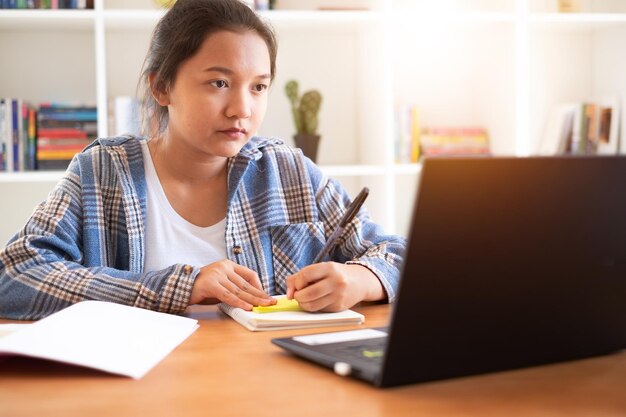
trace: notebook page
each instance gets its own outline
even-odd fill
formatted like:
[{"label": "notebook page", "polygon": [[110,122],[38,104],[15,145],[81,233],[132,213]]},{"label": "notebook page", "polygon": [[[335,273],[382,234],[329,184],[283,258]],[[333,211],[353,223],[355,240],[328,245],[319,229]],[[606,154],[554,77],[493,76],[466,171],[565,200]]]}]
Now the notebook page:
[{"label": "notebook page", "polygon": [[84,366],[138,379],[143,376],[182,342],[198,327],[197,320],[112,303],[95,301],[85,301],[71,306],[0,339],[0,354],[14,354],[34,357]]}]

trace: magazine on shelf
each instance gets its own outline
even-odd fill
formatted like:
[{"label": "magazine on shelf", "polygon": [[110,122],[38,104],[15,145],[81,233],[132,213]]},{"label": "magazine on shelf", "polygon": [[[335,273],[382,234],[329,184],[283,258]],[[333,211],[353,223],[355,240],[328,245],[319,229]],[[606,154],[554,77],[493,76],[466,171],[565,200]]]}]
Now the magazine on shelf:
[{"label": "magazine on shelf", "polygon": [[537,155],[557,155],[561,154],[584,155],[612,155],[618,153],[620,145],[619,133],[620,127],[620,105],[618,97],[600,97],[598,98],[591,98],[582,102],[563,103],[556,106],[549,113],[545,123],[543,134],[537,148]]}]

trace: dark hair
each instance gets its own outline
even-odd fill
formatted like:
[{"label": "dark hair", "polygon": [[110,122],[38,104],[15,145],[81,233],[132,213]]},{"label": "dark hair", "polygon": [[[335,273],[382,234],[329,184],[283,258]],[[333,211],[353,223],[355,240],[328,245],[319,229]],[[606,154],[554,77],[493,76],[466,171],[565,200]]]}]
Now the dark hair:
[{"label": "dark hair", "polygon": [[[173,84],[180,64],[195,54],[207,36],[220,31],[229,31],[240,32],[250,30],[256,32],[266,43],[270,56],[270,73],[272,81],[275,73],[277,50],[277,41],[272,28],[260,19],[251,8],[238,0],[177,0],[173,6],[161,19],[155,27],[147,54],[143,64],[141,76],[142,115],[144,131],[150,135],[159,134],[166,128],[168,121],[168,112],[167,107],[160,106],[152,95],[152,91],[167,91]],[[151,86],[149,77],[154,74]]]}]

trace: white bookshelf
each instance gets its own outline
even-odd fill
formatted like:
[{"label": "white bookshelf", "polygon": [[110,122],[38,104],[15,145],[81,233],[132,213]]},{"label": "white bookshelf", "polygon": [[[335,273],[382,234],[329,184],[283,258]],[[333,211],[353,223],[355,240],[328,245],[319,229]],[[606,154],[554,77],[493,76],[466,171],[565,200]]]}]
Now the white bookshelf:
[{"label": "white bookshelf", "polygon": [[[321,143],[317,161],[327,175],[337,177],[354,196],[364,184],[373,189],[367,204],[376,220],[392,232],[405,233],[408,227],[420,166],[394,164],[393,108],[398,103],[418,104],[423,126],[481,125],[488,129],[494,155],[532,155],[550,109],[559,103],[603,95],[626,97],[626,59],[621,51],[626,40],[626,2],[617,0],[582,0],[580,13],[558,13],[556,0],[369,0],[370,11],[316,11],[315,5],[329,6],[346,0],[278,0],[283,9],[260,14],[275,27],[279,38],[278,74],[271,92],[267,118],[259,133],[283,138],[292,145],[293,126],[283,87],[288,78],[297,78],[303,89],[318,88],[324,96],[320,118]],[[151,31],[164,12],[151,0],[96,0],[94,11],[32,11],[0,10],[0,55],[20,57],[0,67],[0,96],[21,97],[30,101],[64,101],[97,103],[99,114],[99,136],[107,136],[107,105],[109,97],[134,94]],[[9,196],[0,211],[0,240],[4,243],[61,176],[60,172],[0,173],[0,195]]]}]

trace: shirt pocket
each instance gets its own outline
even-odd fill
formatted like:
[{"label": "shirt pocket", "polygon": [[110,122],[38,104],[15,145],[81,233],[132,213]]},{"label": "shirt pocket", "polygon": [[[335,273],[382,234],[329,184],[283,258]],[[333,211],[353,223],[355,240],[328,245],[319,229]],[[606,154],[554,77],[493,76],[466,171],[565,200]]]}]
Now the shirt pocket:
[{"label": "shirt pocket", "polygon": [[308,222],[304,223],[290,224],[270,227],[274,276],[276,290],[283,294],[286,290],[286,277],[295,273],[304,267],[311,264],[323,247],[325,241],[324,226],[322,222]]}]

